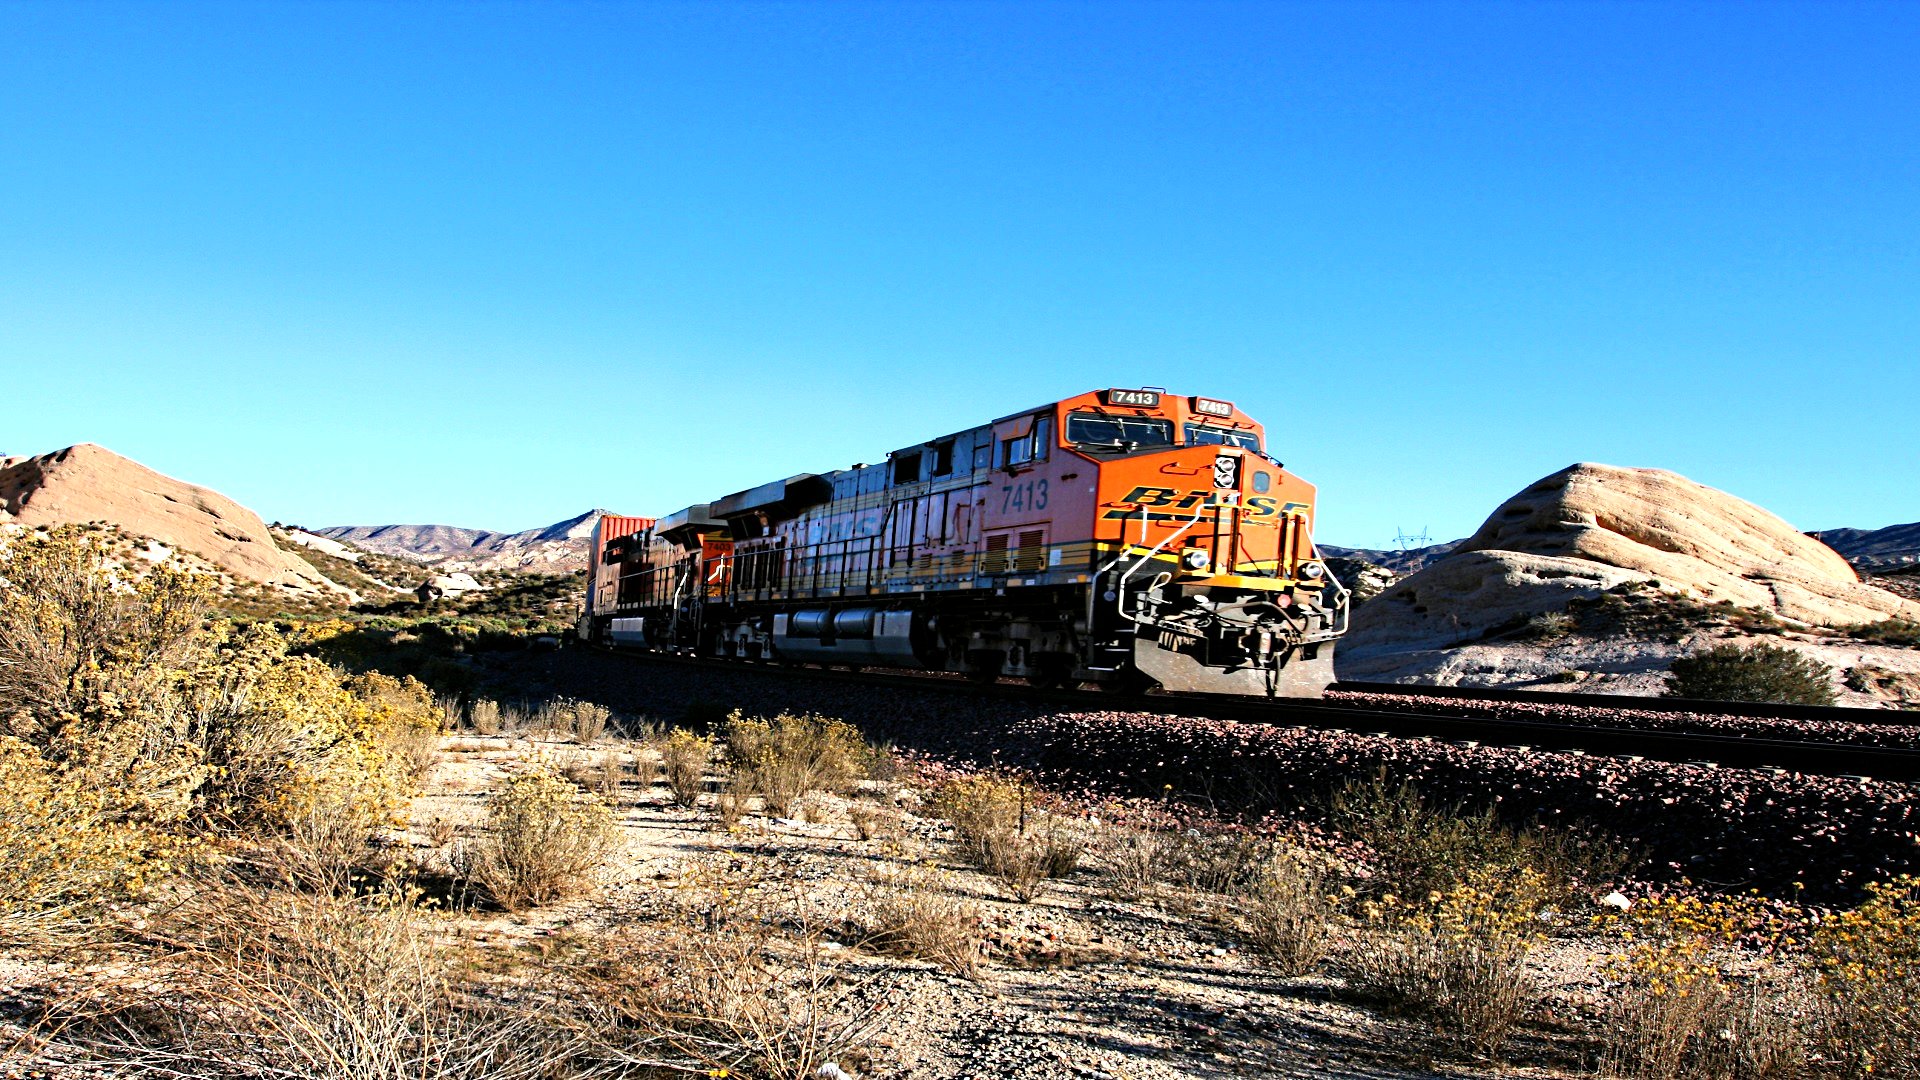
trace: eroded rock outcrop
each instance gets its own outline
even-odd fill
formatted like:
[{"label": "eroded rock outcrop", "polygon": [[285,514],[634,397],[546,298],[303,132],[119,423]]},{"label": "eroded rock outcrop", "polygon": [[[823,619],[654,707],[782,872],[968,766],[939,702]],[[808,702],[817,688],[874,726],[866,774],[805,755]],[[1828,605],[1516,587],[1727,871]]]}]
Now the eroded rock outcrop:
[{"label": "eroded rock outcrop", "polygon": [[1896,618],[1920,619],[1920,606],[1862,583],[1842,556],[1754,504],[1664,470],[1578,464],[1540,480],[1506,502],[1452,554],[1400,582],[1358,611],[1353,631],[1337,652],[1355,666],[1368,657],[1462,644],[1624,584],[1639,583],[1704,603],[1729,602],[1814,626],[1838,627]]},{"label": "eroded rock outcrop", "polygon": [[0,522],[32,527],[97,522],[116,526],[125,531],[195,555],[236,578],[313,593],[344,592],[295,555],[278,548],[259,516],[218,492],[169,477],[94,444],[80,444],[50,454],[0,460]]}]

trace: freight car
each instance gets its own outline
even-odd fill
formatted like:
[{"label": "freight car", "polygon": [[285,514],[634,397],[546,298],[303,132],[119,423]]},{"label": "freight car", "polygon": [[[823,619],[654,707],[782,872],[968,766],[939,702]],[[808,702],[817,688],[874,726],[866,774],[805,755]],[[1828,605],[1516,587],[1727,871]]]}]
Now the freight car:
[{"label": "freight car", "polygon": [[1122,690],[1150,689],[1315,697],[1332,681],[1333,642],[1348,626],[1348,592],[1327,570],[1312,542],[1315,490],[1269,455],[1263,427],[1225,400],[1116,388],[1083,394],[892,452],[884,463],[789,477],[657,518],[602,517],[593,536],[582,638],[603,644],[753,660],[959,672],[983,681],[1016,675],[1042,687],[1091,682]]}]

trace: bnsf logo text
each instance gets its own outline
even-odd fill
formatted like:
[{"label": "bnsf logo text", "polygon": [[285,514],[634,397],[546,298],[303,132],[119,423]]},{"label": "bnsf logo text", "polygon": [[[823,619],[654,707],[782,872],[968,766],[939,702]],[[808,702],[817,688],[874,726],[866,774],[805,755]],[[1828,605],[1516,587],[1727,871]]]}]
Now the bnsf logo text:
[{"label": "bnsf logo text", "polygon": [[[1176,515],[1153,513],[1152,509],[1162,508],[1185,512],[1189,517],[1197,507],[1229,505],[1218,497],[1218,493],[1210,490],[1187,490],[1150,486],[1138,486],[1116,501],[1126,505],[1106,510],[1102,516],[1108,520],[1138,518],[1140,513],[1135,507],[1148,507],[1149,520],[1171,520]],[[1303,502],[1280,504],[1274,497],[1254,495],[1242,503],[1242,521],[1253,522],[1274,519],[1282,514],[1309,509]]]}]

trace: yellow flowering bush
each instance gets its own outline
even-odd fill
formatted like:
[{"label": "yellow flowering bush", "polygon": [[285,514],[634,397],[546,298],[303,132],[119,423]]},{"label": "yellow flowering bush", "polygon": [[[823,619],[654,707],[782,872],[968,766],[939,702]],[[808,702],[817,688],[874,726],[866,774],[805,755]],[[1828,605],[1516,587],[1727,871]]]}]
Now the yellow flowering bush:
[{"label": "yellow flowering bush", "polygon": [[699,735],[683,728],[674,728],[660,744],[662,767],[666,782],[677,805],[692,808],[705,788],[707,771],[713,756],[715,742],[711,737]]},{"label": "yellow flowering bush", "polygon": [[737,710],[728,716],[723,732],[736,783],[761,792],[771,812],[787,817],[795,804],[806,793],[817,790],[845,793],[867,774],[875,755],[857,728],[842,720],[811,714],[780,714],[772,718],[746,717]]},{"label": "yellow flowering bush", "polygon": [[1736,1080],[1788,1075],[1806,1059],[1806,1031],[1789,993],[1795,966],[1788,951],[1798,924],[1760,896],[1709,896],[1682,892],[1644,898],[1610,920],[1624,947],[1603,969],[1611,982],[1603,1034],[1603,1063],[1608,1073],[1640,1080],[1678,1080],[1681,1076]]},{"label": "yellow flowering bush", "polygon": [[1527,956],[1544,933],[1536,901],[1546,892],[1537,870],[1482,868],[1469,872],[1467,881],[1411,901],[1389,894],[1361,906],[1370,931],[1350,955],[1359,983],[1391,1008],[1427,1018],[1478,1052],[1491,1052],[1503,1044],[1538,993],[1526,969]]},{"label": "yellow flowering bush", "polygon": [[0,736],[0,946],[13,947],[43,943],[79,928],[106,903],[138,896],[153,879],[168,872],[175,862],[194,850],[148,827],[119,818],[106,792],[52,766],[29,744],[9,736]]},{"label": "yellow flowering bush", "polygon": [[1920,1077],[1920,879],[1904,875],[1892,881],[1868,886],[1868,899],[1855,909],[1833,914],[1820,921],[1813,930],[1810,952],[1819,990],[1822,1056],[1836,1064],[1847,1076]]}]

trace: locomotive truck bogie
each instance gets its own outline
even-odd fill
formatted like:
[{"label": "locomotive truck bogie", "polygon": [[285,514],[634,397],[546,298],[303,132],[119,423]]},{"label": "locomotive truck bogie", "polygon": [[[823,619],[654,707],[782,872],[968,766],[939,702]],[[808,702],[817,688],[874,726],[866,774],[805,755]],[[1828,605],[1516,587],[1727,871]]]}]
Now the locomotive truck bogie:
[{"label": "locomotive truck bogie", "polygon": [[1332,646],[1346,625],[1347,593],[1325,571],[1311,540],[1315,490],[1267,455],[1262,428],[1227,402],[1147,390],[1111,390],[1085,394],[896,452],[883,464],[787,478],[656,519],[604,517],[595,528],[583,636],[606,643],[754,660],[943,670],[985,679],[1016,675],[1042,686],[1086,682],[1222,693],[1315,696],[1332,680]]}]

